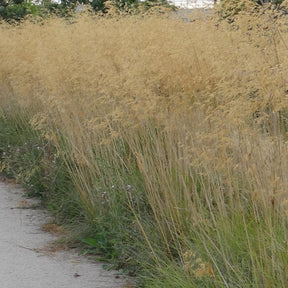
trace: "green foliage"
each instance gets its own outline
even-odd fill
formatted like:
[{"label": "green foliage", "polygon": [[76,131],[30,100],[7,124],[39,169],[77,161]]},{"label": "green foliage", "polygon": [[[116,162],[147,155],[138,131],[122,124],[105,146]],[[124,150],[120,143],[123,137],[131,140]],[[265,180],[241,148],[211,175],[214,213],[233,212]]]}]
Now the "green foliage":
[{"label": "green foliage", "polygon": [[94,11],[100,11],[105,12],[106,8],[105,9],[105,4],[106,0],[93,0],[91,3],[91,7],[92,7]]},{"label": "green foliage", "polygon": [[170,6],[166,0],[153,0],[142,2],[140,4],[139,0],[115,0],[111,1],[103,0],[92,0],[91,2],[87,0],[64,0],[59,3],[52,2],[51,0],[46,0],[42,1],[40,5],[36,5],[31,2],[27,2],[24,0],[0,0],[0,19],[2,18],[4,20],[11,23],[18,22],[22,20],[27,16],[39,16],[44,18],[50,15],[55,15],[59,17],[68,18],[73,17],[78,11],[79,5],[83,5],[87,6],[88,11],[90,6],[94,12],[98,12],[107,13],[110,8],[118,10],[127,13],[139,13],[138,8],[143,7],[147,10],[155,6]]},{"label": "green foliage", "polygon": [[17,2],[14,1],[10,3],[0,3],[0,17],[4,19],[5,20],[12,20],[19,21],[25,17],[25,16],[30,15],[37,16],[38,14],[38,6],[31,3],[32,2],[15,1]]},{"label": "green foliage", "polygon": [[[142,189],[140,175],[133,172],[123,175],[123,180],[125,184],[114,181],[114,186],[107,185],[105,178],[109,177],[116,178],[117,170],[103,161],[103,179],[95,179],[90,188],[93,193],[99,195],[96,203],[94,219],[88,218],[86,208],[76,191],[70,171],[65,164],[66,160],[58,153],[56,147],[38,131],[31,127],[28,116],[18,111],[16,118],[7,113],[3,113],[0,117],[0,173],[7,178],[13,178],[25,188],[29,197],[41,197],[42,202],[55,216],[57,222],[75,225],[86,222],[88,229],[80,236],[84,253],[94,254],[110,262],[112,267],[125,270],[132,274],[139,268],[137,249],[142,241],[142,235],[134,220],[134,216],[127,205],[126,192],[133,192],[133,204],[139,213],[147,211],[146,202],[138,189]],[[69,165],[78,165],[76,162]],[[123,149],[119,146],[119,152]]]},{"label": "green foliage", "polygon": [[89,248],[85,250],[84,254],[91,253],[99,253],[100,255],[104,255],[105,259],[111,259],[113,260],[117,255],[117,251],[113,248],[114,244],[115,238],[108,238],[106,234],[108,233],[99,233],[93,236],[96,238],[92,238],[80,239],[82,243],[86,244]]},{"label": "green foliage", "polygon": [[252,0],[255,2],[260,5],[264,5],[266,3],[270,3],[275,5],[279,5],[285,1],[283,0]]},{"label": "green foliage", "polygon": [[76,218],[79,222],[84,216],[77,197],[67,170],[60,156],[57,152],[55,147],[46,139],[42,137],[40,133],[34,130],[29,124],[29,120],[19,113],[20,118],[10,118],[8,115],[0,117],[0,173],[7,178],[14,178],[17,182],[22,184],[26,190],[28,196],[35,197],[40,197],[49,210],[56,215],[58,220],[73,222]]}]

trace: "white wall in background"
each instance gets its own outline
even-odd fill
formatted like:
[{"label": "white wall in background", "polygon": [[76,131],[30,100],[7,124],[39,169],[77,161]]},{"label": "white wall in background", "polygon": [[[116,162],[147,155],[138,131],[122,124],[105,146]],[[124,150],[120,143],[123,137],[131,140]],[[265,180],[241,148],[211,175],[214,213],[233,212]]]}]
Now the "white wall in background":
[{"label": "white wall in background", "polygon": [[172,4],[176,6],[177,7],[190,9],[197,8],[213,8],[214,6],[214,0],[168,0],[170,4]]}]

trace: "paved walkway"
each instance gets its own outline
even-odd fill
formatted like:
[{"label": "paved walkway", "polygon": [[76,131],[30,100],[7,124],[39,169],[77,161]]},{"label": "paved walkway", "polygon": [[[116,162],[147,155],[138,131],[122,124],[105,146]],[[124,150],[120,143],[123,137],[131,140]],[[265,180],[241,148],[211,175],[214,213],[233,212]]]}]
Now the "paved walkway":
[{"label": "paved walkway", "polygon": [[20,189],[11,184],[0,183],[0,275],[0,287],[3,288],[105,288],[119,288],[130,287],[123,278],[115,275],[115,273],[103,270],[101,263],[91,263],[85,257],[81,257],[69,251],[64,251],[47,254],[40,250],[56,238],[40,229],[41,225],[47,221],[47,215],[44,210],[30,209],[23,209],[20,205],[26,204]]}]

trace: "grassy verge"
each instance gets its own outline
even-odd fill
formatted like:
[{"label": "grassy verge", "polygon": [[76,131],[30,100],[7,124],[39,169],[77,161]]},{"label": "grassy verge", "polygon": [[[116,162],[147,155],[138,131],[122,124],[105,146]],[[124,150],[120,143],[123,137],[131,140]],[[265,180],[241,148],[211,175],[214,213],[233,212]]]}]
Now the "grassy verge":
[{"label": "grassy verge", "polygon": [[75,24],[53,19],[41,24],[24,23],[17,27],[0,26],[0,77],[1,120],[0,155],[2,172],[26,185],[28,192],[40,196],[60,220],[74,225],[87,249],[103,255],[122,269],[141,275],[144,287],[287,287],[287,159],[287,44],[288,33],[283,16],[272,9],[265,9],[257,15],[243,12],[236,15],[231,24],[206,15],[184,22],[168,15],[160,16],[91,17],[83,15],[75,18]]}]

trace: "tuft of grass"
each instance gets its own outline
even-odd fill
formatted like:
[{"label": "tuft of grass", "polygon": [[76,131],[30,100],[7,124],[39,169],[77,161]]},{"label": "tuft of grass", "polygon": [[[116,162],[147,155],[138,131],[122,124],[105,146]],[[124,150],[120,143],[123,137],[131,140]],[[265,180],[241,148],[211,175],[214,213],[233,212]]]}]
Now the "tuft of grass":
[{"label": "tuft of grass", "polygon": [[41,196],[60,219],[78,226],[74,230],[89,253],[101,253],[120,269],[129,269],[131,274],[141,274],[145,287],[287,287],[287,250],[287,97],[287,44],[288,35],[284,17],[279,11],[263,7],[253,13],[243,11],[234,16],[232,24],[213,15],[191,14],[184,22],[171,13],[156,17],[150,14],[106,16],[78,15],[70,24],[61,19],[49,19],[41,24],[26,22],[16,27],[0,24],[0,82],[1,120],[0,157],[2,170],[27,185],[28,191]]}]

